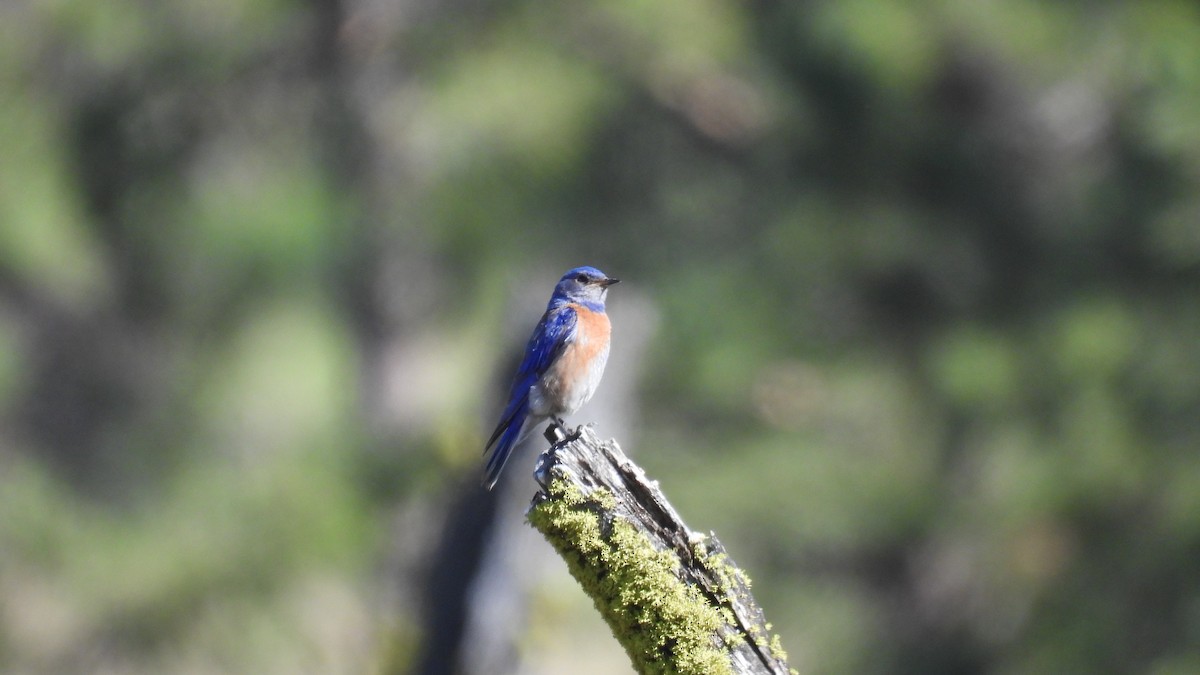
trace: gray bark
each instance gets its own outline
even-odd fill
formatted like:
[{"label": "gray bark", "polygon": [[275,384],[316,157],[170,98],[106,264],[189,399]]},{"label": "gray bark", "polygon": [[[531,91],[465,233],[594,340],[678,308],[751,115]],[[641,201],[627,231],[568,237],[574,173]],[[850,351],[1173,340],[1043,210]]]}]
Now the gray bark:
[{"label": "gray bark", "polygon": [[[611,584],[640,581],[611,567],[622,554],[604,547],[597,552],[595,542],[571,541],[572,534],[550,526],[535,512],[556,501],[573,504],[570,508],[595,515],[605,547],[621,547],[614,534],[618,522],[627,523],[648,540],[655,550],[673,555],[675,576],[688,588],[700,591],[685,594],[716,610],[723,619],[711,635],[711,644],[728,655],[731,673],[780,675],[790,673],[785,654],[771,635],[762,610],[752,596],[746,576],[734,565],[713,533],[706,536],[689,529],[654,482],[622,452],[614,441],[601,442],[590,428],[583,428],[577,438],[567,438],[554,426],[546,434],[553,444],[540,458],[534,477],[541,487],[530,509],[530,522],[555,545],[602,614],[641,672],[690,672],[688,665],[675,662],[678,656],[669,643],[646,656],[644,643],[639,654],[627,641],[621,622],[631,616],[643,616],[648,607],[623,606],[613,598],[638,596],[638,592],[611,591]],[[668,597],[646,599],[643,587],[641,604],[661,606],[671,601]]]}]

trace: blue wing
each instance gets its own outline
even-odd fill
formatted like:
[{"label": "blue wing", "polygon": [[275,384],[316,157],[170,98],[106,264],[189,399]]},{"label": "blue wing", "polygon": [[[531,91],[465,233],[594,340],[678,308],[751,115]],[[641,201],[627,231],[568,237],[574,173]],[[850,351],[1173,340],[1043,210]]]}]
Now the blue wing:
[{"label": "blue wing", "polygon": [[487,462],[485,482],[489,489],[493,486],[518,440],[529,412],[529,390],[561,353],[573,335],[577,322],[577,315],[571,307],[565,305],[549,309],[543,316],[527,344],[524,358],[514,380],[507,405],[496,428],[485,446],[485,453],[496,444]]}]

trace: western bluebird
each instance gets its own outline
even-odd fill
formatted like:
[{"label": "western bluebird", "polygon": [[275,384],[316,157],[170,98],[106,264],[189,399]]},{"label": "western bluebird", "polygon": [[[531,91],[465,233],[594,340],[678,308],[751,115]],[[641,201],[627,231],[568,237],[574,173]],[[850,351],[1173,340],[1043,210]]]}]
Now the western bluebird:
[{"label": "western bluebird", "polygon": [[591,398],[601,378],[609,354],[611,326],[605,311],[605,299],[608,287],[619,282],[593,267],[583,266],[568,271],[558,282],[545,312],[530,338],[499,423],[485,447],[485,454],[492,448],[487,461],[485,484],[489,490],[494,486],[514,447],[534,428],[551,417],[561,426],[561,416],[572,414]]}]

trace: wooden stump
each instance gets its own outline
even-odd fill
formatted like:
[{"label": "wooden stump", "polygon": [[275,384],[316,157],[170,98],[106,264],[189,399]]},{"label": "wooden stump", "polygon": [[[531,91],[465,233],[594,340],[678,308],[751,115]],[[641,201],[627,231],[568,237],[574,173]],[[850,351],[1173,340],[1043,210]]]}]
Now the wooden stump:
[{"label": "wooden stump", "polygon": [[705,535],[689,530],[653,480],[648,480],[643,470],[627,458],[613,440],[601,442],[590,428],[582,428],[578,437],[568,438],[554,425],[545,433],[552,445],[541,456],[534,476],[540,487],[527,514],[528,520],[557,550],[627,652],[639,673],[723,674],[761,674],[784,675],[790,672],[786,655],[750,592],[749,579],[731,560],[713,534]]}]

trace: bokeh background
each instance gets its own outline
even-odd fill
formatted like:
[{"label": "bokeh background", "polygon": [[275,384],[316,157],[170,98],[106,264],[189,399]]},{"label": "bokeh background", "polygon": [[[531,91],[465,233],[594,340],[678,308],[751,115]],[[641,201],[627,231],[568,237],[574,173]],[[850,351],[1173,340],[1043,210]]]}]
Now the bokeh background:
[{"label": "bokeh background", "polygon": [[746,570],[795,667],[806,673],[1200,673],[1200,5],[1192,1],[612,0],[597,3],[454,0],[8,0],[0,11],[0,671],[18,673],[629,673],[627,661],[547,545],[522,524],[536,449],[517,455],[496,493],[479,490],[480,455],[522,345],[560,274],[584,263],[625,280],[609,294],[615,349],[600,394],[572,422],[597,422],[658,480],[693,529],[714,530]]}]

